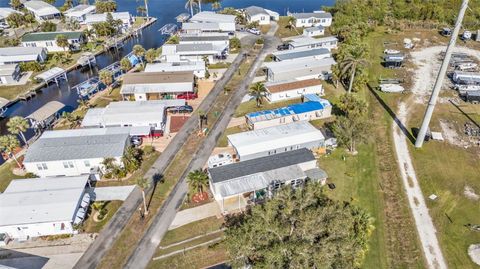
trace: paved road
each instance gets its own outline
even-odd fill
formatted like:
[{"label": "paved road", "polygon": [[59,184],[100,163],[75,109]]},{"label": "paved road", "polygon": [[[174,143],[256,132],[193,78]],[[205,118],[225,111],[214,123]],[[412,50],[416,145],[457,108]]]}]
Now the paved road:
[{"label": "paved road", "polygon": [[[278,27],[275,23],[265,38],[265,43],[262,51],[255,61],[244,80],[237,90],[234,91],[234,95],[225,106],[225,109],[219,119],[213,127],[205,140],[185,171],[181,178],[155,218],[132,255],[129,258],[125,267],[130,269],[145,268],[148,264],[153,256],[160,242],[174,219],[178,209],[187,193],[188,189],[186,181],[186,175],[193,170],[202,168],[207,161],[211,153],[215,147],[217,141],[227,127],[236,109],[247,92],[250,84],[254,79],[256,71],[261,65],[267,54],[272,52],[280,42],[273,36]],[[223,85],[216,85],[222,87],[216,90],[223,90]]]},{"label": "paved road", "polygon": [[[82,268],[96,268],[103,257],[113,245],[130,218],[134,214],[141,204],[142,200],[141,192],[139,188],[135,188],[108,224],[99,235],[97,239],[84,254],[73,268],[77,269]],[[169,164],[186,141],[187,139],[197,127],[198,123],[198,115],[194,113],[184,125],[178,134],[173,138],[171,142],[146,174],[145,177],[152,180],[162,174]],[[223,93],[224,87],[235,73],[242,62],[242,57],[239,55],[224,74],[222,78],[218,81],[213,89],[200,105],[198,109],[204,111],[208,111],[208,108],[212,106],[218,94]],[[182,200],[185,193],[180,190],[178,183],[173,191],[174,194],[178,193],[182,193]],[[248,42],[254,42],[255,39],[249,39]]]}]

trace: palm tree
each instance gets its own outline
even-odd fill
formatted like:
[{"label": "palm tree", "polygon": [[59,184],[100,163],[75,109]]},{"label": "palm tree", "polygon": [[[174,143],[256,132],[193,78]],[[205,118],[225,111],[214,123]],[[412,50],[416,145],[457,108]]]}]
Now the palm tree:
[{"label": "palm tree", "polygon": [[28,120],[20,116],[15,116],[10,119],[6,124],[9,132],[13,134],[19,134],[24,142],[28,147],[28,143],[24,134],[24,132],[26,132],[29,127],[29,125]]},{"label": "palm tree", "polygon": [[107,86],[111,85],[113,82],[113,76],[111,72],[106,70],[104,70],[99,73],[99,78],[101,82]]},{"label": "palm tree", "polygon": [[64,34],[60,34],[55,37],[56,43],[58,46],[63,48],[65,55],[66,53],[66,49],[69,45],[68,39],[67,36],[63,35]]},{"label": "palm tree", "polygon": [[145,15],[146,15],[146,8],[143,6],[138,6],[136,10],[138,14]]},{"label": "palm tree", "polygon": [[14,9],[18,10],[22,5],[21,1],[19,0],[11,0],[10,2],[10,6]]},{"label": "palm tree", "polygon": [[23,21],[23,15],[18,13],[10,13],[12,14],[8,15],[6,19],[9,26],[13,28],[15,37],[18,39],[18,35],[15,29],[21,26]]},{"label": "palm tree", "polygon": [[221,3],[217,1],[215,1],[214,3],[213,1],[211,8],[212,6],[212,10],[218,10],[222,8]]},{"label": "palm tree", "polygon": [[203,193],[207,190],[208,186],[208,181],[209,179],[207,174],[201,170],[197,170],[190,172],[187,176],[187,181],[190,191],[195,194],[198,193]]},{"label": "palm tree", "polygon": [[205,56],[202,56],[202,60],[204,61],[206,66],[207,66],[211,63],[209,61],[209,57],[207,55],[203,55]]},{"label": "palm tree", "polygon": [[71,128],[75,128],[78,124],[81,118],[79,115],[73,113],[65,112],[62,114],[62,118],[68,123],[68,127]]},{"label": "palm tree", "polygon": [[258,82],[256,83],[250,87],[249,93],[250,95],[251,96],[255,98],[257,107],[261,107],[260,106],[262,102],[262,99],[265,95],[267,91],[264,84],[262,82]]},{"label": "palm tree", "polygon": [[291,31],[293,29],[295,30],[298,35],[299,33],[295,25],[296,25],[296,21],[295,17],[291,16],[289,16],[288,19],[288,27]]},{"label": "palm tree", "polygon": [[21,166],[19,162],[15,155],[15,151],[20,145],[20,144],[17,138],[13,135],[2,135],[4,136],[0,136],[0,151],[3,152],[14,159],[17,164],[18,167],[21,168]]},{"label": "palm tree", "polygon": [[150,182],[145,178],[141,178],[137,180],[137,185],[142,189],[142,193],[145,216],[146,215],[148,214],[148,210],[146,202],[145,191],[146,189],[150,187]]},{"label": "palm tree", "polygon": [[126,170],[129,172],[132,172],[140,168],[141,163],[142,159],[142,151],[134,147],[130,146],[125,151],[123,156],[122,157],[122,161]]},{"label": "palm tree", "polygon": [[156,50],[152,48],[148,50],[145,53],[145,58],[148,63],[153,63],[157,57],[158,55]]},{"label": "palm tree", "polygon": [[353,49],[348,50],[347,54],[340,64],[341,70],[341,76],[343,77],[350,73],[350,80],[349,84],[348,93],[351,93],[355,76],[358,67],[365,66],[369,63],[364,59],[365,55],[365,50],[363,47],[359,46],[355,46],[351,48]]},{"label": "palm tree", "polygon": [[134,55],[143,63],[143,57],[145,54],[145,49],[140,45],[138,44],[134,46],[132,50]]},{"label": "palm tree", "polygon": [[128,72],[132,67],[132,65],[129,59],[127,58],[123,58],[120,62],[120,66],[121,68],[124,72]]},{"label": "palm tree", "polygon": [[79,99],[78,101],[77,99],[78,107],[81,110],[86,110],[90,108],[91,106],[88,100],[83,99]]}]

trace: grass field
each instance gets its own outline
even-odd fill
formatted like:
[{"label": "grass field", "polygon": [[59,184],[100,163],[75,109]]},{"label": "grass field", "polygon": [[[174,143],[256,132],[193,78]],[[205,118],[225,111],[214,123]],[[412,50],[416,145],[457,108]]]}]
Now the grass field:
[{"label": "grass field", "polygon": [[275,35],[280,38],[285,38],[300,35],[303,33],[303,28],[290,28],[289,25],[288,20],[289,18],[285,16],[281,16],[279,19],[278,23],[277,21],[279,27]]},{"label": "grass field", "polygon": [[91,205],[90,208],[88,217],[83,224],[83,231],[87,233],[96,233],[100,232],[113,216],[121,205],[122,205],[122,201],[107,201],[105,208],[108,212],[106,216],[103,220],[99,222],[95,222],[93,219],[93,209]]},{"label": "grass field", "polygon": [[0,166],[0,193],[2,193],[7,187],[10,183],[12,179],[17,179],[22,177],[14,175],[11,170],[16,167],[16,163],[13,161],[11,162],[6,162]]},{"label": "grass field", "polygon": [[[441,142],[432,141],[424,144],[423,149],[415,149],[411,144],[410,151],[414,161],[415,169],[425,198],[433,194],[439,197],[434,201],[426,198],[426,202],[436,227],[443,253],[450,268],[477,268],[467,255],[468,245],[480,243],[480,232],[475,232],[466,227],[467,224],[480,224],[479,205],[478,201],[465,195],[465,187],[470,188],[476,194],[480,194],[480,161],[478,155],[480,151],[478,147],[465,148],[449,144],[447,141]],[[462,124],[470,121],[466,116],[460,113],[453,105],[447,103],[437,105],[434,116],[431,122],[431,129],[440,132],[439,119],[446,120],[453,124],[459,136]],[[463,104],[462,107],[474,121],[479,121],[480,115],[477,105]],[[424,107],[417,106],[413,115],[415,115],[409,123],[410,127],[419,126]]]}]

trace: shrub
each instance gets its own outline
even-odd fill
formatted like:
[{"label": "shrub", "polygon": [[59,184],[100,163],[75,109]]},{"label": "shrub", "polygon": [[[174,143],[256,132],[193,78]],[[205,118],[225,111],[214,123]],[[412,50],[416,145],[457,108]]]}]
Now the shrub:
[{"label": "shrub", "polygon": [[21,71],[24,72],[30,71],[37,72],[41,71],[43,69],[42,65],[37,62],[23,62],[19,64],[20,68]]}]

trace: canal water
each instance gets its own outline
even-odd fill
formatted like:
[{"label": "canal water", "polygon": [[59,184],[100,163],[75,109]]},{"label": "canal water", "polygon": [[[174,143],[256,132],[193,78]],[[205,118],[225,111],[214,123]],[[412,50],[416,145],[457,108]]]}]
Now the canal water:
[{"label": "canal water", "polygon": [[[9,117],[16,116],[27,116],[50,101],[56,100],[61,102],[67,106],[67,110],[73,111],[77,106],[78,94],[70,88],[80,83],[97,74],[98,69],[105,67],[118,60],[130,52],[135,44],[140,44],[146,49],[160,47],[164,42],[166,37],[161,35],[157,30],[166,24],[175,22],[175,17],[181,13],[188,12],[185,8],[185,4],[186,0],[149,0],[149,15],[158,19],[156,23],[143,30],[141,34],[137,37],[129,39],[124,43],[124,47],[117,52],[112,51],[107,53],[102,54],[96,57],[97,63],[97,67],[93,70],[82,70],[78,69],[68,73],[68,82],[62,82],[59,86],[52,84],[46,87],[34,97],[27,101],[20,101],[8,108],[4,118],[0,122],[0,134],[6,134],[7,132],[5,125]],[[219,1],[223,7],[231,7],[240,8],[255,5],[264,7],[278,12],[282,15],[285,15],[287,11],[309,12],[320,9],[323,6],[328,6],[333,4],[335,0],[225,0]],[[143,0],[117,0],[118,11],[129,11],[131,14],[136,15],[136,8],[143,4]],[[211,4],[212,0],[203,0],[202,10],[211,10]],[[10,0],[0,0],[0,7],[7,7]],[[63,0],[57,1],[55,5],[59,6],[63,5]],[[33,133],[30,129],[26,136],[30,138]]]}]

